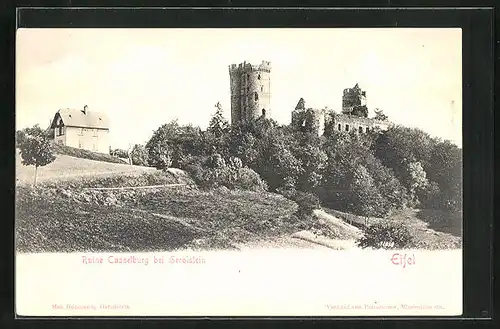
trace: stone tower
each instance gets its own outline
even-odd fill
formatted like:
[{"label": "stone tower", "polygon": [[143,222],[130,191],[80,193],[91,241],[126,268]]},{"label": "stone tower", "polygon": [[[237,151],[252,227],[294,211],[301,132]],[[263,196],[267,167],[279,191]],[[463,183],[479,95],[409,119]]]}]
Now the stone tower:
[{"label": "stone tower", "polygon": [[363,117],[367,117],[368,113],[366,101],[366,92],[361,89],[357,83],[353,88],[348,88],[343,90],[342,107],[342,112],[343,114],[359,116]]},{"label": "stone tower", "polygon": [[233,64],[229,66],[231,98],[231,123],[234,124],[241,122],[247,122],[255,120],[262,116],[270,116],[270,100],[271,96],[270,89],[270,81],[271,63],[263,60],[260,65],[252,65],[246,62],[237,65]]}]

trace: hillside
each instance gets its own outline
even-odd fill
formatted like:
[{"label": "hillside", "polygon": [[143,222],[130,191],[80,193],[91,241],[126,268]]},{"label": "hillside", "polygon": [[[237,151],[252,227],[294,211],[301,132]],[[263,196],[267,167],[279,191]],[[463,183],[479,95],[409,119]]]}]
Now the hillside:
[{"label": "hillside", "polygon": [[[101,177],[117,175],[139,175],[146,172],[156,172],[155,168],[136,166],[125,164],[105,162],[58,154],[55,161],[48,165],[38,169],[38,181],[54,181],[69,180],[81,177]],[[17,149],[16,154],[16,181],[21,184],[33,182],[34,166],[26,166],[22,165],[19,151]]]},{"label": "hillside", "polygon": [[45,188],[36,190],[26,187],[17,189],[16,215],[17,250],[21,252],[124,251],[165,251],[181,249],[240,249],[249,243],[261,246],[270,241],[286,240],[288,244],[293,240],[297,245],[318,247],[318,244],[300,237],[296,239],[291,236],[296,232],[312,230],[317,233],[324,232],[339,232],[344,229],[340,226],[332,231],[331,223],[322,225],[314,218],[299,218],[295,216],[298,204],[277,194],[245,191],[232,191],[225,189],[205,191],[190,187],[180,187],[119,191],[82,191],[72,190],[61,193],[54,189]]}]

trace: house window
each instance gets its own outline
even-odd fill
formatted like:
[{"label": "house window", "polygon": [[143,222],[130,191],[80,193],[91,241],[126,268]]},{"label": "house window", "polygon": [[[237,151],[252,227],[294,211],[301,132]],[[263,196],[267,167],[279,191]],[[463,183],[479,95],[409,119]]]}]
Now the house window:
[{"label": "house window", "polygon": [[341,124],[338,124],[338,130],[341,131]]},{"label": "house window", "polygon": [[254,94],[254,100],[257,101],[258,101],[258,94],[256,91]]},{"label": "house window", "polygon": [[263,92],[263,86],[261,86],[261,92]]},{"label": "house window", "polygon": [[360,125],[359,129],[359,133],[363,133],[363,129]]},{"label": "house window", "polygon": [[78,135],[82,136],[80,135],[83,135],[83,128],[77,128],[79,129],[78,134]]},{"label": "house window", "polygon": [[347,123],[345,129],[347,131],[349,131],[349,126]]},{"label": "house window", "polygon": [[266,110],[264,109],[262,109],[262,115],[264,118],[266,114]]},{"label": "house window", "polygon": [[367,126],[366,128],[366,133],[370,132],[369,131],[369,128]]},{"label": "house window", "polygon": [[58,128],[58,136],[62,136],[64,133],[64,128],[61,122],[60,125]]},{"label": "house window", "polygon": [[258,78],[258,80],[261,80],[261,77],[259,73]]}]

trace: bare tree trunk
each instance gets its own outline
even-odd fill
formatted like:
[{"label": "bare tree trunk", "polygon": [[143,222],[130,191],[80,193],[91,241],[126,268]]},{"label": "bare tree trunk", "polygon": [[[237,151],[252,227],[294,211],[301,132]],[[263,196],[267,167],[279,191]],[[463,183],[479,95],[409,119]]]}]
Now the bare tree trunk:
[{"label": "bare tree trunk", "polygon": [[38,166],[35,165],[35,169],[34,182],[34,186],[36,186],[37,182],[37,170]]}]

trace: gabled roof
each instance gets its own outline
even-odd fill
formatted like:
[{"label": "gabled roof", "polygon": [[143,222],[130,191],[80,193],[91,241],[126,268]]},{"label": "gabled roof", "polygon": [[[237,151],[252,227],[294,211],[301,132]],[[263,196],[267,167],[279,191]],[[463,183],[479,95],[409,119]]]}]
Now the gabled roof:
[{"label": "gabled roof", "polygon": [[60,109],[55,115],[50,128],[55,128],[57,122],[56,119],[60,116],[62,119],[65,126],[80,127],[86,128],[109,129],[109,120],[106,114],[98,112],[92,111],[87,110],[85,114],[83,110],[71,109],[65,108],[67,109]]}]

